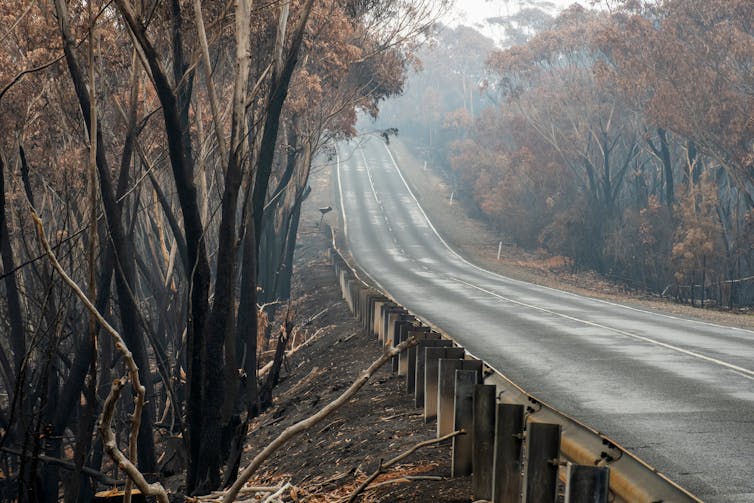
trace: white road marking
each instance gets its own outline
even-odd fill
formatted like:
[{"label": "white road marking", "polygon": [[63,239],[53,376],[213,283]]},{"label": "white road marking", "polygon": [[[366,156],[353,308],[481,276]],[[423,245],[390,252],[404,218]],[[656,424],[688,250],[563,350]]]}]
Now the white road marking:
[{"label": "white road marking", "polygon": [[[336,144],[336,165],[337,179],[339,192],[341,212],[344,226],[343,231],[346,242],[350,242],[348,234],[347,222],[345,212],[345,200],[343,194],[341,175],[340,159],[338,153],[338,148]],[[363,273],[369,278],[376,287],[393,300],[387,289],[365,269],[362,268]]]},{"label": "white road marking", "polygon": [[363,160],[366,172],[367,172],[368,179],[371,189],[373,195],[379,207],[382,208],[382,203],[377,194],[376,191],[369,166],[364,154],[364,152],[360,145],[356,148],[358,148]]},{"label": "white road marking", "polygon": [[590,326],[602,329],[668,349],[699,359],[721,366],[743,377],[754,380],[754,371],[708,356],[653,339],[601,324],[571,316],[538,306],[526,303],[510,298],[455,277],[449,276],[451,280],[482,292],[505,301],[528,308],[536,310]]},{"label": "white road marking", "polygon": [[345,203],[342,186],[341,177],[340,157],[339,157],[337,145],[336,146],[336,166],[337,178],[340,201],[341,216],[342,216],[344,235],[348,241],[348,230],[347,221],[345,213]]}]

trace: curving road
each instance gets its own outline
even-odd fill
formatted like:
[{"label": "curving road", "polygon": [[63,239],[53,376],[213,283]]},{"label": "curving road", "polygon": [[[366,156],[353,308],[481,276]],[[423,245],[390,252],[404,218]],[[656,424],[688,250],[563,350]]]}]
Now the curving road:
[{"label": "curving road", "polygon": [[349,248],[360,266],[401,304],[445,330],[470,351],[543,400],[607,434],[705,501],[754,502],[754,332],[670,316],[522,282],[488,272],[468,263],[447,246],[416,201],[386,145],[378,138],[363,138],[358,142],[338,144],[337,185]]}]

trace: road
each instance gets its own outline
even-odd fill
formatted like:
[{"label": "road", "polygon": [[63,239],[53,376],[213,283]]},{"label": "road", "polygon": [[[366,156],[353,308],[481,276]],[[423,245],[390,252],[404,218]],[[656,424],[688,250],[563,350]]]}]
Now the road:
[{"label": "road", "polygon": [[339,144],[336,177],[348,244],[357,263],[375,282],[408,309],[443,329],[476,356],[482,358],[535,396],[608,435],[705,501],[754,503],[754,332],[671,316],[514,280],[481,269],[464,260],[443,241],[411,192],[386,145],[377,137]]}]

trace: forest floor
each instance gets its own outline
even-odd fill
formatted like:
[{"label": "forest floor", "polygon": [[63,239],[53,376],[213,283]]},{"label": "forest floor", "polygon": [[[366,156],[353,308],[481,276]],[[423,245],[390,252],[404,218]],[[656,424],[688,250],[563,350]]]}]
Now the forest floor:
[{"label": "forest floor", "polygon": [[[316,412],[335,399],[353,382],[357,375],[381,355],[381,348],[377,340],[365,334],[342,299],[328,255],[328,239],[319,229],[319,208],[329,204],[328,177],[324,170],[312,176],[313,191],[303,208],[295,259],[291,308],[298,325],[298,340],[312,339],[304,348],[294,353],[286,360],[279,385],[274,391],[274,405],[252,422],[241,468],[286,428]],[[289,482],[295,487],[288,501],[329,502],[345,498],[384,462],[404,452],[419,442],[436,438],[436,424],[425,424],[421,410],[414,407],[413,396],[406,392],[405,378],[393,374],[388,362],[349,402],[319,424],[287,443],[265,462],[250,483],[257,486],[281,485]],[[358,501],[424,501],[471,502],[470,477],[450,479],[450,443],[421,448],[399,464],[392,466],[372,484],[385,483],[374,489],[367,489]],[[407,480],[404,476],[435,477],[441,480]]]},{"label": "forest floor", "polygon": [[[391,138],[389,147],[411,189],[438,231],[453,249],[471,262],[486,269],[509,277],[582,295],[618,302],[640,308],[748,329],[754,329],[754,313],[750,310],[722,311],[718,309],[702,309],[676,303],[611,280],[591,271],[573,271],[562,257],[552,257],[543,252],[530,252],[505,243],[509,240],[483,221],[472,217],[464,205],[456,200],[450,205],[451,188],[440,173],[430,165],[426,167],[419,149],[400,138]],[[497,260],[498,245],[503,242],[500,260]]]}]

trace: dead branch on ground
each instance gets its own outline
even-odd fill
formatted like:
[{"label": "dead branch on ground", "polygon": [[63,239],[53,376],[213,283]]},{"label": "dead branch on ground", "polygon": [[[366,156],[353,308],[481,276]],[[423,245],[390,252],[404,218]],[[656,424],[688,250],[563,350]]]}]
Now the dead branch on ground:
[{"label": "dead branch on ground", "polygon": [[[286,351],[285,358],[289,358],[298,351],[307,346],[318,339],[321,332],[330,327],[330,326],[319,328],[314,334],[309,337],[305,339],[302,343]],[[261,368],[258,372],[258,376],[261,377],[267,374],[272,368],[273,362],[271,361]]]},{"label": "dead branch on ground", "polygon": [[235,500],[240,490],[262,464],[266,460],[280,447],[294,437],[312,427],[349,401],[368,381],[373,374],[388,361],[401,352],[417,344],[418,340],[414,336],[396,346],[386,351],[367,369],[360,374],[349,388],[336,399],[315,414],[289,427],[255,457],[239,476],[233,485],[226,493],[223,499],[223,503],[230,503]]},{"label": "dead branch on ground", "polygon": [[409,483],[415,481],[423,481],[421,480],[430,481],[440,481],[444,479],[444,477],[438,476],[414,476],[406,475],[381,482],[370,487],[369,489],[374,489],[385,486],[397,483]]},{"label": "dead branch on ground", "polygon": [[[278,485],[273,486],[246,486],[240,491],[236,503],[247,503],[258,502],[261,495],[272,494],[280,490],[282,486]],[[225,493],[224,491],[212,491],[210,494],[197,497],[192,497],[186,498],[186,502],[197,503],[220,503]]]},{"label": "dead branch on ground", "polygon": [[282,496],[285,492],[293,487],[289,482],[285,483],[279,490],[268,496],[261,502],[263,503],[275,503],[283,501]]},{"label": "dead branch on ground", "polygon": [[[415,445],[406,451],[384,463],[381,462],[377,470],[371,474],[368,478],[353,491],[346,501],[352,503],[356,499],[358,495],[366,489],[369,484],[373,481],[389,467],[401,461],[419,449],[423,447],[439,443],[465,433],[463,429],[453,432],[441,437],[424,441]],[[403,479],[410,480],[408,476],[404,476]],[[393,479],[391,483],[396,482]],[[376,487],[380,484],[373,486]]]},{"label": "dead branch on ground", "polygon": [[320,376],[326,372],[326,370],[315,366],[307,376],[298,381],[295,385],[290,388],[286,394],[293,397],[297,395],[302,389],[313,381]]}]

